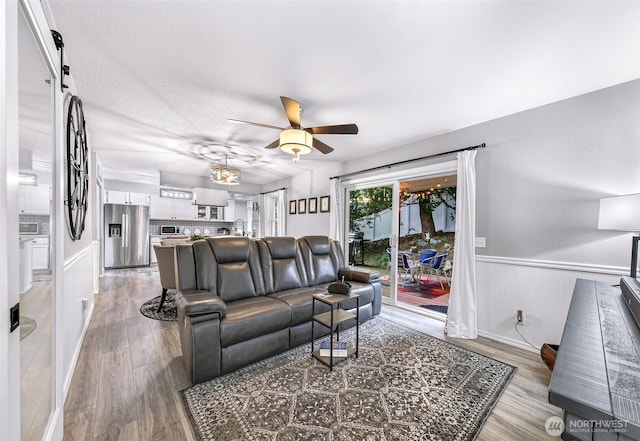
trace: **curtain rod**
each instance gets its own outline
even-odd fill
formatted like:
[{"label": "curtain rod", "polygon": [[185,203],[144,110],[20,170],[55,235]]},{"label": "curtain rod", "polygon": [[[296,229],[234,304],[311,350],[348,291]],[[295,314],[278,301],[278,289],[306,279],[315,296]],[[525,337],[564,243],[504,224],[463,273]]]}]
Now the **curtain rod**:
[{"label": "curtain rod", "polygon": [[259,194],[262,195],[263,195],[282,190],[287,190],[286,186],[281,188],[272,190],[268,192],[263,192]]},{"label": "curtain rod", "polygon": [[331,177],[330,179],[342,178],[358,174],[365,173],[381,169],[389,168],[413,162],[442,156],[460,152],[469,150],[473,150],[486,147],[485,143],[477,145],[439,153],[434,154],[417,158],[406,160],[384,165],[374,167],[354,172],[349,173],[342,175]]}]

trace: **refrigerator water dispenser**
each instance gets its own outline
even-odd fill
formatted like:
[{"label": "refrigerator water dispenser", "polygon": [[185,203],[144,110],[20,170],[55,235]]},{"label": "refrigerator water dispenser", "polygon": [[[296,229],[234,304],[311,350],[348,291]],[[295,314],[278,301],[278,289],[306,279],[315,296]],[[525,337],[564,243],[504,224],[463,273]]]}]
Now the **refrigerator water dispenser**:
[{"label": "refrigerator water dispenser", "polygon": [[108,228],[109,233],[109,237],[122,237],[121,233],[122,229],[121,224],[109,224],[109,230]]}]

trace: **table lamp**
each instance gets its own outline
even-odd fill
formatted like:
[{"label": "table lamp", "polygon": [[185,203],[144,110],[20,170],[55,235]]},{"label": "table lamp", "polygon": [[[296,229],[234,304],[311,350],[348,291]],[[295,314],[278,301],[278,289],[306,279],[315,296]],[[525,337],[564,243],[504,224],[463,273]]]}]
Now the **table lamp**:
[{"label": "table lamp", "polygon": [[[600,199],[600,203],[598,229],[622,231],[632,231],[640,234],[640,194],[630,194],[628,195],[609,197]],[[631,269],[630,274],[632,278],[636,278],[637,273],[638,255],[638,244],[640,240],[640,235],[632,236],[632,246]]]}]

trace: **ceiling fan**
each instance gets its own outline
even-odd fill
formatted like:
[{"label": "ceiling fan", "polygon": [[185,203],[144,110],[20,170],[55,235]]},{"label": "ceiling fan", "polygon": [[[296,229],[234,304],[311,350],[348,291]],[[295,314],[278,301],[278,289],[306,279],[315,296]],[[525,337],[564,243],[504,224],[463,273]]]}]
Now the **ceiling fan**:
[{"label": "ceiling fan", "polygon": [[280,138],[265,147],[267,149],[273,149],[278,147],[285,152],[291,154],[294,162],[298,162],[300,155],[309,154],[313,147],[324,154],[331,153],[334,149],[313,136],[313,135],[336,134],[350,134],[354,135],[358,133],[358,128],[356,124],[346,124],[305,128],[301,127],[301,116],[303,109],[299,102],[287,97],[281,96],[280,98],[290,124],[290,126],[284,128],[266,124],[230,119],[228,121],[236,123],[245,124],[280,130]]}]

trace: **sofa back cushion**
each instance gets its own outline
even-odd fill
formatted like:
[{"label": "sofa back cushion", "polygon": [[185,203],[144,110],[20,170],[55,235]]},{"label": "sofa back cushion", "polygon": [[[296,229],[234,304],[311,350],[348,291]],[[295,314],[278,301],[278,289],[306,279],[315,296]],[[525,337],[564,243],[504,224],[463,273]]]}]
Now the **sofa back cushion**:
[{"label": "sofa back cushion", "polygon": [[299,288],[308,286],[307,278],[300,250],[294,237],[264,237],[259,242],[259,248],[263,274],[265,281],[265,289],[268,294],[289,289]]},{"label": "sofa back cushion", "polygon": [[198,289],[210,291],[227,302],[265,294],[264,283],[259,260],[259,254],[256,241],[245,237],[227,237],[223,238],[211,238],[194,242],[193,245],[196,275]]},{"label": "sofa back cushion", "polygon": [[309,285],[310,286],[331,282],[337,280],[337,276],[340,265],[340,259],[337,253],[339,249],[332,240],[325,236],[305,236],[298,239],[298,244],[303,258]]}]

